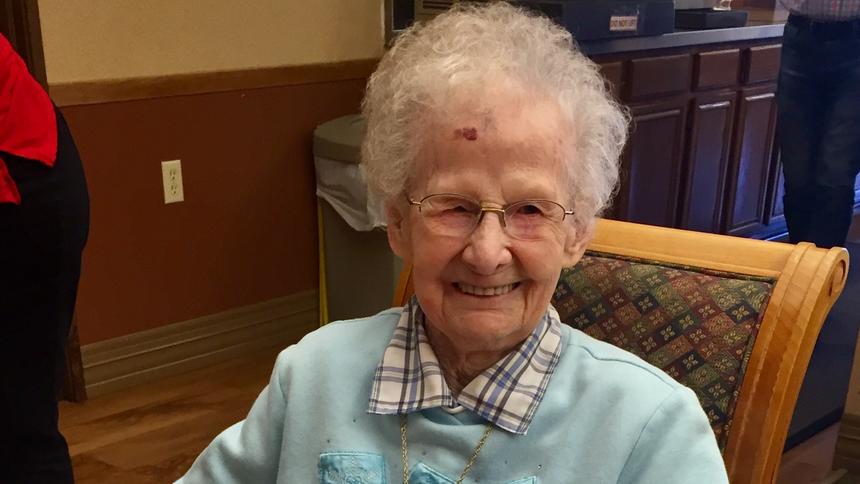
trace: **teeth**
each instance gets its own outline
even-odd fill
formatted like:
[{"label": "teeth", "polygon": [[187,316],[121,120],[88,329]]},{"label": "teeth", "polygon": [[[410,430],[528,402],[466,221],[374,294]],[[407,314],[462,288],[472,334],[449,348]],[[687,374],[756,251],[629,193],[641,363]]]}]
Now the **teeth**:
[{"label": "teeth", "polygon": [[503,295],[511,291],[515,286],[515,284],[509,284],[501,286],[491,287],[486,287],[474,286],[462,283],[459,283],[458,286],[461,291],[468,294],[483,296]]}]

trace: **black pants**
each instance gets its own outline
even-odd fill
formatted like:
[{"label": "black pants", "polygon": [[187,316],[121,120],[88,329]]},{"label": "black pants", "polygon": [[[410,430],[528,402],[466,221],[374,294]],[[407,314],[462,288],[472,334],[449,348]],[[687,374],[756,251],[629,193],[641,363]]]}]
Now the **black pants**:
[{"label": "black pants", "polygon": [[779,136],[785,179],[784,207],[791,242],[810,241],[821,247],[844,245],[852,219],[855,177],[860,169],[860,21],[831,24],[816,24],[793,14],[785,28],[777,95]]},{"label": "black pants", "polygon": [[56,164],[52,169],[39,163],[5,154],[1,155],[22,196],[22,205],[0,204],[0,483],[73,483],[72,471],[66,442],[58,429],[57,392],[63,381],[65,357],[64,349],[74,308],[81,263],[81,254],[87,238],[89,222],[89,201],[81,161],[65,121],[57,110],[58,148]]}]

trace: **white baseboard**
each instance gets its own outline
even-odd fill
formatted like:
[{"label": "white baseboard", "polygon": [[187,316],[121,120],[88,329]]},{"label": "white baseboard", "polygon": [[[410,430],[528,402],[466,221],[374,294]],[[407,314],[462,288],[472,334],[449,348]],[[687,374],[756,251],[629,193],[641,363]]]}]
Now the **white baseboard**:
[{"label": "white baseboard", "polygon": [[242,355],[277,346],[284,347],[297,341],[304,335],[318,327],[318,291],[311,290],[223,312],[83,346],[81,350],[87,393],[91,397],[221,362]]}]

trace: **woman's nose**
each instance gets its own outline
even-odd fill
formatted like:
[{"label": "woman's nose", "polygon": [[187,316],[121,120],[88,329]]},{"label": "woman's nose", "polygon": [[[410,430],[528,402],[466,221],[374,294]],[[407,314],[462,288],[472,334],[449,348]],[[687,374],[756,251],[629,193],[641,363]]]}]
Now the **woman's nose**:
[{"label": "woman's nose", "polygon": [[463,259],[477,273],[487,275],[494,274],[499,268],[511,263],[512,255],[510,251],[510,239],[503,229],[501,212],[484,212],[484,216],[479,221],[477,226],[468,239],[463,254]]}]

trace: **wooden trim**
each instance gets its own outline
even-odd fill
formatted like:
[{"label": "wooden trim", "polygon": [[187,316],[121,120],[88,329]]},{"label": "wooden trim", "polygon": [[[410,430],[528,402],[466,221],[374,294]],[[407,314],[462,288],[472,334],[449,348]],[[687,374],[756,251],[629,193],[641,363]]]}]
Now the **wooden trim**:
[{"label": "wooden trim", "polygon": [[318,294],[315,289],[280,298],[113,339],[83,346],[81,350],[87,384],[86,390],[91,397],[172,375],[207,366],[244,354],[252,353],[264,348],[286,347],[318,327]]},{"label": "wooden trim", "polygon": [[65,106],[94,104],[187,95],[274,87],[340,81],[358,79],[367,79],[375,68],[379,59],[361,59],[334,63],[299,65],[198,73],[168,75],[164,76],[50,84],[49,89],[50,94],[56,105]]},{"label": "wooden trim", "polygon": [[47,87],[43,47],[38,4],[37,0],[0,0],[0,30],[5,35],[17,52],[25,62],[30,73],[43,87]]},{"label": "wooden trim", "polygon": [[739,482],[774,482],[778,469],[789,424],[813,348],[826,315],[842,288],[847,274],[847,255],[845,250],[837,248],[827,250],[815,248],[812,244],[802,243],[795,247],[775,288],[765,313],[760,332],[748,365],[747,376],[743,382],[725,455],[730,475]]},{"label": "wooden trim", "polygon": [[853,415],[846,413],[842,417],[839,429],[834,458],[833,467],[835,469],[843,468],[854,474],[860,473],[860,416]]},{"label": "wooden trim", "polygon": [[60,395],[63,400],[74,402],[83,402],[88,398],[86,390],[77,322],[77,320],[73,318],[66,344],[66,355],[65,376],[62,390]]},{"label": "wooden trim", "polygon": [[45,88],[48,86],[41,30],[40,15],[37,0],[22,0],[21,21],[26,24],[27,28],[26,43],[26,49],[28,57],[28,68],[35,79]]}]

